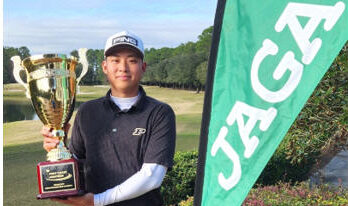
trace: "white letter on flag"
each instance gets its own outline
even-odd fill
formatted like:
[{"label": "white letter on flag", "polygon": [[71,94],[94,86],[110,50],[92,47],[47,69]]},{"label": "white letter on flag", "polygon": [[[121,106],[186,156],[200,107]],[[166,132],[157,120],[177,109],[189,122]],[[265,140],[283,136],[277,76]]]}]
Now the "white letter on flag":
[{"label": "white letter on flag", "polygon": [[238,155],[232,147],[225,139],[226,136],[228,132],[228,130],[224,125],[220,130],[219,134],[212,147],[211,152],[212,156],[215,156],[219,148],[220,149],[221,148],[226,155],[232,160],[233,164],[233,170],[232,174],[229,178],[225,178],[223,174],[221,173],[220,173],[218,178],[220,186],[226,190],[228,190],[235,186],[239,181],[241,176],[241,167],[239,157]]},{"label": "white letter on flag", "polygon": [[[249,159],[254,152],[258,145],[259,141],[258,137],[254,136],[250,138],[250,134],[256,123],[260,121],[259,127],[261,131],[266,131],[274,119],[277,113],[276,109],[272,107],[267,110],[258,109],[240,101],[236,101],[236,102],[226,120],[228,125],[232,126],[237,119],[237,122],[239,133],[244,146],[245,146],[244,157]],[[245,124],[244,122],[243,114],[249,117]]]},{"label": "white letter on flag", "polygon": [[[325,19],[324,28],[327,31],[331,30],[336,23],[339,18],[342,14],[345,8],[345,4],[341,2],[336,3],[335,6],[331,6],[315,5],[299,3],[294,3],[290,2],[287,6],[281,15],[275,26],[275,30],[278,32],[282,31],[287,24],[293,36],[303,55],[302,60],[303,64],[310,64],[317,53],[321,47],[322,41],[320,38],[315,38],[311,43],[309,40],[319,24],[322,19]],[[296,16],[300,16],[311,17],[303,29]]]},{"label": "white letter on flag", "polygon": [[294,52],[289,51],[285,54],[278,65],[273,74],[273,78],[276,80],[280,80],[288,68],[292,72],[288,80],[285,84],[279,91],[273,92],[265,88],[260,82],[259,77],[258,79],[259,73],[259,68],[261,63],[267,55],[274,55],[278,52],[278,48],[276,44],[268,39],[263,40],[263,46],[256,53],[252,63],[251,74],[251,80],[252,86],[257,95],[258,95],[264,100],[271,103],[275,103],[280,102],[284,100],[291,95],[294,90],[295,90],[301,79],[303,69],[303,65],[297,61],[294,57]]},{"label": "white letter on flag", "polygon": [[[259,141],[258,137],[254,136],[250,139],[249,137],[252,130],[255,126],[258,120],[260,122],[259,127],[261,131],[266,131],[276,116],[278,111],[272,107],[267,110],[264,110],[253,107],[237,100],[226,120],[227,123],[230,127],[237,119],[238,130],[244,146],[245,146],[244,156],[249,159],[253,153],[258,145]],[[242,174],[240,161],[239,156],[233,148],[226,139],[225,139],[228,133],[228,128],[224,126],[220,130],[218,136],[214,142],[211,151],[211,155],[215,156],[218,150],[221,149],[233,163],[233,170],[231,175],[228,179],[220,172],[218,179],[220,186],[226,190],[233,188],[239,181]],[[246,123],[244,123],[243,115],[247,115],[249,118]]]}]

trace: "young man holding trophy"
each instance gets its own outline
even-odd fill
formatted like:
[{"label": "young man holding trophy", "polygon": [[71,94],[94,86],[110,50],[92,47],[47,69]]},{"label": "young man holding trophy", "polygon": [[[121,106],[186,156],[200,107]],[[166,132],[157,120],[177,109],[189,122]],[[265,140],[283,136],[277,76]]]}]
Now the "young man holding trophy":
[{"label": "young man holding trophy", "polygon": [[[72,205],[118,205],[122,206],[163,205],[159,189],[168,168],[172,168],[175,145],[175,118],[173,110],[166,104],[147,96],[144,90],[139,83],[146,69],[146,64],[143,60],[144,56],[144,50],[142,40],[134,34],[124,31],[107,38],[104,53],[105,59],[102,63],[103,70],[110,84],[111,89],[107,92],[106,96],[95,100],[89,101],[81,105],[76,116],[69,146],[69,150],[78,162],[83,162],[84,177],[86,194],[79,196],[71,196],[65,199],[53,198],[53,200]],[[47,151],[54,149],[60,141],[52,137],[51,128],[44,126],[41,131],[44,138],[43,148]]]}]

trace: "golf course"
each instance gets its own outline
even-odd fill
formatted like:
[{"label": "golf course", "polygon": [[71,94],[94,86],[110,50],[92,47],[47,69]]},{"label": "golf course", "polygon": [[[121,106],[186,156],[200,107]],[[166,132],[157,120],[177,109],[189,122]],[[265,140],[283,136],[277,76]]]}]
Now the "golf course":
[{"label": "golf course", "polygon": [[[16,205],[62,205],[48,200],[36,200],[36,196],[38,192],[36,165],[40,162],[46,161],[46,153],[42,146],[42,137],[39,132],[43,124],[38,120],[25,120],[6,123],[3,124],[4,135],[3,143],[4,179],[4,200],[3,204],[7,206]],[[176,115],[176,127],[177,132],[176,147],[176,151],[198,150],[200,127],[203,105],[204,93],[202,92],[197,94],[195,91],[177,90],[152,86],[144,86],[146,93],[150,96],[167,103],[172,107]],[[108,86],[81,86],[79,94],[77,96],[77,101],[83,102],[104,96],[108,89]],[[23,101],[30,102],[25,96],[25,91],[23,87],[17,84],[6,84],[4,87],[4,100],[18,101],[19,102]],[[73,125],[75,113],[69,122]]]}]

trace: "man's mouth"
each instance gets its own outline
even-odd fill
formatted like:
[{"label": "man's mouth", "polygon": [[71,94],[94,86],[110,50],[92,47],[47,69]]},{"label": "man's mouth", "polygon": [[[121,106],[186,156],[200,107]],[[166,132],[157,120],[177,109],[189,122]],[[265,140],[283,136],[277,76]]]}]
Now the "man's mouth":
[{"label": "man's mouth", "polygon": [[121,76],[116,76],[116,78],[122,80],[126,80],[130,79],[130,76],[124,75],[119,75]]}]

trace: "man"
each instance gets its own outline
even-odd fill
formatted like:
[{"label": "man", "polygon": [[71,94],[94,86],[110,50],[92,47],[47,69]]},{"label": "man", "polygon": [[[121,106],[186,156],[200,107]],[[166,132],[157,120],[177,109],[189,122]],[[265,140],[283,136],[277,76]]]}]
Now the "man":
[{"label": "man", "polygon": [[[101,64],[111,88],[104,97],[84,103],[80,107],[75,119],[69,148],[74,157],[84,163],[85,183],[87,194],[79,197],[70,197],[65,200],[59,199],[53,200],[72,205],[122,205],[132,206],[159,205],[163,204],[159,189],[167,169],[172,167],[175,147],[175,118],[173,110],[166,104],[147,96],[145,92],[139,83],[146,69],[146,64],[143,60],[144,52],[142,40],[134,34],[124,31],[111,36],[106,42],[104,53],[105,59]],[[51,138],[50,128],[44,126],[41,132],[44,137],[44,148],[49,151],[57,146],[58,140]]]}]

